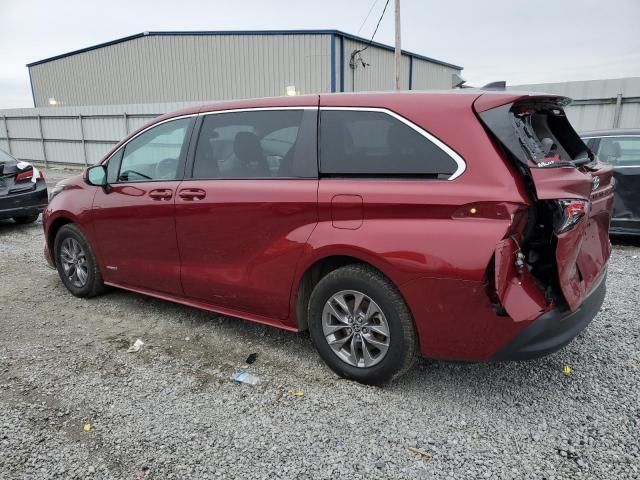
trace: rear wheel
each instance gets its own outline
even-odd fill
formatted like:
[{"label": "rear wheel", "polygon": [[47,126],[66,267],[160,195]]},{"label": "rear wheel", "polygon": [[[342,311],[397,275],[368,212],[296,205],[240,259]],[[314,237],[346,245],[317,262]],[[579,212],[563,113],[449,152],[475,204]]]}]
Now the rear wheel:
[{"label": "rear wheel", "polygon": [[35,213],[37,214],[33,214],[24,216],[19,216],[13,217],[14,222],[18,224],[27,224],[35,222],[38,218],[39,217],[39,213]]},{"label": "rear wheel", "polygon": [[87,239],[79,228],[72,224],[66,224],[57,233],[54,244],[54,251],[55,261],[59,275],[67,289],[75,296],[88,298],[102,293],[105,288],[97,262]]},{"label": "rear wheel", "polygon": [[354,264],[337,269],[322,278],[313,291],[309,303],[309,328],[312,339],[320,355],[330,368],[340,376],[369,384],[380,384],[399,377],[411,367],[417,353],[417,337],[410,313],[402,297],[393,284],[381,273],[368,265]]}]

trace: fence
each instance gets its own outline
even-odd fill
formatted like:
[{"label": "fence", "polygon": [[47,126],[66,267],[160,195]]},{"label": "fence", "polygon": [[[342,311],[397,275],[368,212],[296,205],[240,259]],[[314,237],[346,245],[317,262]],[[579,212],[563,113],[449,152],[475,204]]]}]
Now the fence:
[{"label": "fence", "polygon": [[20,160],[40,162],[46,164],[65,164],[88,165],[96,163],[99,159],[124,137],[160,114],[193,104],[193,101],[184,103],[112,106],[44,108],[28,109],[0,110],[0,148],[8,152]]},{"label": "fence", "polygon": [[[129,133],[158,115],[184,107],[200,104],[202,102],[176,102],[170,103],[127,105],[117,105],[0,110],[0,147],[21,160],[41,162],[47,164],[65,164],[88,165],[96,163],[110,148]],[[611,128],[640,128],[640,79],[631,78],[618,81],[571,82],[563,84],[529,85],[511,88],[555,93],[575,98],[574,102],[566,108],[568,117],[576,130],[581,131]],[[615,94],[616,90],[626,92]]]}]

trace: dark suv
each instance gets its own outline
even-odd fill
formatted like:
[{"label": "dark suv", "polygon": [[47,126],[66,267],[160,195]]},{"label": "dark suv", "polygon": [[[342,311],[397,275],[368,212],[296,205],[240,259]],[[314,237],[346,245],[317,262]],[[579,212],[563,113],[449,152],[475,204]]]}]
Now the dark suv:
[{"label": "dark suv", "polygon": [[568,122],[562,108],[569,100],[558,96],[468,90],[457,92],[422,92],[305,96],[230,102],[181,111],[160,117],[120,142],[97,166],[55,188],[44,218],[47,257],[74,296],[92,297],[109,285],[293,331],[308,330],[322,358],[338,374],[367,383],[385,382],[406,370],[416,355],[459,360],[521,359],[547,354],[568,343],[596,315],[603,301],[610,244],[607,236],[613,196],[611,167],[598,163]]},{"label": "dark suv", "polygon": [[640,129],[612,129],[586,132],[582,134],[583,140],[593,152],[597,154],[599,160],[612,165],[614,172],[615,189],[614,206],[609,233],[616,235],[623,235],[640,236]]}]

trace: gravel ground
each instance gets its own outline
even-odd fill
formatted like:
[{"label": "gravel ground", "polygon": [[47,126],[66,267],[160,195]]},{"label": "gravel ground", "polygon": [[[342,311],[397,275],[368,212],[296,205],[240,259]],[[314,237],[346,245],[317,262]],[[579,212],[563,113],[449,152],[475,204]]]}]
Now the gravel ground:
[{"label": "gravel ground", "polygon": [[[40,223],[26,227],[0,221],[0,478],[319,478],[469,478],[547,479],[590,478],[607,479],[640,478],[640,246],[616,243],[611,261],[606,305],[590,327],[563,351],[539,360],[520,363],[464,364],[420,360],[412,371],[395,384],[379,389],[339,379],[324,366],[312,347],[307,333],[292,334],[118,290],[87,301],[72,297],[42,258],[43,237]],[[259,386],[236,385],[228,379],[254,351],[259,357],[249,369],[263,380]],[[127,353],[127,348],[139,337],[147,343],[138,353]],[[51,182],[65,176],[67,171],[48,171]],[[563,374],[565,364],[574,368],[571,375]]]}]

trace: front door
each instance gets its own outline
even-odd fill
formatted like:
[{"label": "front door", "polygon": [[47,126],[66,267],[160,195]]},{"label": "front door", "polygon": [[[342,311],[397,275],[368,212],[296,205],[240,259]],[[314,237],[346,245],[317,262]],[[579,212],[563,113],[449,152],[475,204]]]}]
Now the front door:
[{"label": "front door", "polygon": [[184,291],[187,296],[210,303],[272,318],[285,319],[289,312],[289,302],[295,269],[305,244],[317,222],[317,187],[316,139],[317,109],[312,108],[286,109],[264,109],[249,111],[205,114],[203,118],[194,157],[187,167],[187,177],[179,186],[176,201],[176,226],[182,267],[181,275]]},{"label": "front door", "polygon": [[111,157],[107,166],[109,186],[97,191],[93,205],[94,225],[99,251],[104,264],[103,273],[105,281],[126,286],[148,289],[178,295],[182,294],[179,271],[180,267],[176,237],[174,211],[176,190],[183,176],[187,145],[193,118],[182,118],[160,123],[136,136]]}]

